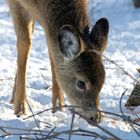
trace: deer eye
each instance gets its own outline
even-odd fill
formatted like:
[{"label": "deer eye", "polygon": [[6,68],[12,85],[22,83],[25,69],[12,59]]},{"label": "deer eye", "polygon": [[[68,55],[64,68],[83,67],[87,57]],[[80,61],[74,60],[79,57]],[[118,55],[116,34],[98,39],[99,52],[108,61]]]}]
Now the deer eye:
[{"label": "deer eye", "polygon": [[87,90],[86,89],[86,85],[85,81],[79,80],[76,81],[76,86],[78,90],[83,91]]}]

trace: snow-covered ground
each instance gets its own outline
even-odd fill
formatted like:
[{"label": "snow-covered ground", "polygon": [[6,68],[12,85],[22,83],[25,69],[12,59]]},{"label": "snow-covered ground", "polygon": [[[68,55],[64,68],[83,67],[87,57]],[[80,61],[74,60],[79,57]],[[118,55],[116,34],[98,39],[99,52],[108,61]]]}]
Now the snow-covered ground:
[{"label": "snow-covered ground", "polygon": [[[89,15],[92,26],[96,20],[102,17],[107,17],[110,23],[110,29],[109,36],[108,47],[105,52],[104,55],[113,60],[118,64],[131,75],[135,78],[137,78],[138,74],[135,68],[139,68],[140,62],[140,9],[135,9],[133,6],[132,0],[94,0],[94,4],[92,4],[93,0],[89,0]],[[2,128],[6,131],[15,134],[29,133],[29,131],[21,131],[15,129],[37,129],[37,125],[33,117],[29,119],[24,120],[25,116],[18,119],[13,113],[13,106],[9,102],[12,92],[16,68],[16,58],[17,54],[15,45],[16,43],[16,37],[14,32],[13,25],[5,0],[0,0],[0,139],[1,140],[5,139],[10,140],[18,140],[21,138],[17,135],[13,135],[5,137],[1,137],[5,133]],[[30,105],[34,113],[36,113],[46,109],[51,108],[51,74],[47,50],[44,33],[41,27],[37,23],[36,25],[33,38],[33,46],[30,57],[28,72],[28,82],[27,86],[28,98]],[[122,108],[125,114],[133,118],[134,116],[131,112],[124,107],[126,101],[133,88],[134,80],[124,73],[121,69],[117,67],[113,64],[105,60],[104,61],[106,72],[106,81],[100,95],[101,106],[104,111],[108,111],[114,113],[121,114],[120,109],[120,98],[123,92],[128,89],[122,100]],[[71,122],[71,113],[67,110],[63,111],[65,112],[58,111],[53,115],[50,110],[36,116],[35,116],[40,126],[40,129],[44,130],[49,131],[56,126],[55,131],[59,132],[65,130],[69,130]],[[126,122],[115,116],[110,116],[111,118],[107,117],[110,115],[105,114],[103,121],[100,125],[103,128],[109,131],[118,137],[122,140],[139,140],[140,138],[131,126]],[[79,128],[90,131],[99,133],[101,136],[105,136],[106,133],[96,127],[91,126],[87,122],[80,118],[76,116],[74,124],[74,129]],[[90,137],[84,136],[72,136],[72,140],[92,140],[95,139]],[[63,135],[58,137],[60,137],[66,140],[68,139],[68,135]],[[137,132],[140,133],[140,127],[135,127]],[[51,124],[50,128],[46,127],[46,123]],[[16,128],[14,129],[5,129],[7,128]],[[137,107],[135,111],[137,112]],[[29,115],[31,114],[29,110]],[[93,7],[94,6],[94,10],[93,12]],[[99,140],[102,138],[98,138]]]}]

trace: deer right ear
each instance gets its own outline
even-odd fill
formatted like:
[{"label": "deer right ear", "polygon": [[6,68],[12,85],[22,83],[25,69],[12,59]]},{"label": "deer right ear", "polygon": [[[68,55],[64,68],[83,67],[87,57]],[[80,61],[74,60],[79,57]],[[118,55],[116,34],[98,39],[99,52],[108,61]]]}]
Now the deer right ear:
[{"label": "deer right ear", "polygon": [[70,60],[74,59],[76,57],[80,54],[81,50],[80,41],[78,34],[76,32],[72,27],[73,26],[67,25],[63,26],[59,31],[58,36],[58,40],[60,51],[64,58]]},{"label": "deer right ear", "polygon": [[107,43],[109,28],[109,23],[107,19],[106,18],[102,18],[98,20],[92,29],[90,35],[90,39],[92,43],[95,47],[95,49],[99,50],[99,52],[100,50],[102,53],[105,48]]}]

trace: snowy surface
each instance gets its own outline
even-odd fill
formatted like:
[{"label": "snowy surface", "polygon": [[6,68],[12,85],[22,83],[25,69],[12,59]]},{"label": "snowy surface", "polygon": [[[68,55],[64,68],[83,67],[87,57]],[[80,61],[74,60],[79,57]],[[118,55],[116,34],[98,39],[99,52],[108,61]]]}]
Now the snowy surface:
[{"label": "snowy surface", "polygon": [[[131,75],[135,78],[137,78],[138,74],[135,68],[139,68],[140,62],[140,9],[135,9],[133,6],[132,0],[94,0],[94,5],[91,0],[89,0],[89,16],[92,26],[98,18],[107,17],[110,23],[110,29],[109,36],[108,47],[105,52],[104,55],[113,60],[118,64]],[[10,16],[8,10],[5,0],[0,0],[0,135],[6,134],[1,130],[1,127],[5,127],[25,129],[37,129],[37,126],[33,118],[31,118],[26,120],[22,119],[32,114],[29,111],[28,115],[18,118],[13,114],[13,106],[9,102],[12,92],[13,87],[16,68],[16,56],[17,56],[15,44],[16,44],[16,38],[13,27],[12,21]],[[51,74],[48,56],[46,43],[44,33],[41,27],[37,23],[36,25],[33,38],[33,46],[30,57],[28,72],[28,81],[27,86],[28,98],[31,107],[34,113],[40,112],[45,109],[51,108]],[[104,61],[106,72],[106,81],[100,95],[101,106],[104,111],[108,111],[114,113],[120,114],[120,98],[123,92],[127,89],[127,91],[122,100],[122,108],[125,114],[131,117],[134,117],[131,112],[131,111],[125,108],[124,105],[127,99],[133,88],[134,80],[124,73],[121,69],[117,67],[113,64],[105,60]],[[49,131],[56,126],[56,131],[68,130],[70,128],[71,118],[71,113],[67,110],[63,111],[65,112],[58,111],[54,114],[48,111],[36,116],[36,120],[38,120],[41,129],[44,130]],[[100,126],[109,131],[123,140],[139,140],[140,138],[128,123],[115,116],[110,116],[111,118],[106,114]],[[77,116],[74,123],[74,129],[79,128],[99,133],[103,136],[107,135],[98,128],[90,125],[85,121]],[[94,140],[90,137],[72,136],[71,140]],[[0,140],[4,139],[9,140],[20,140],[19,136],[11,135],[4,138],[0,137]],[[4,129],[7,131],[16,134],[27,132],[25,131],[18,131],[15,129]],[[67,140],[69,136],[65,135],[60,136],[60,137]],[[48,128],[44,122],[51,124],[51,128]],[[140,128],[135,127],[137,132],[140,132]],[[93,5],[95,10],[93,12]],[[102,138],[98,138],[99,140]]]}]

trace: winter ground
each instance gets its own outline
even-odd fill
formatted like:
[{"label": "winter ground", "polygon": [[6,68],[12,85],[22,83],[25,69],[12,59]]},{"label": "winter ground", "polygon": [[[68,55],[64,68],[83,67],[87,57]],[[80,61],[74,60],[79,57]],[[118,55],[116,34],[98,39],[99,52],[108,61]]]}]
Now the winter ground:
[{"label": "winter ground", "polygon": [[[140,58],[140,9],[136,9],[134,8],[131,0],[106,0],[94,0],[94,17],[92,8],[93,6],[92,0],[89,0],[89,13],[91,25],[98,19],[102,17],[107,17],[110,23],[110,27],[108,47],[105,52],[104,55],[113,60],[123,68],[131,75],[135,78],[139,77],[135,68],[139,68],[140,62],[139,58]],[[17,118],[13,113],[13,106],[9,102],[11,96],[16,68],[16,56],[17,56],[15,44],[16,44],[16,39],[11,18],[9,15],[7,6],[5,0],[0,0],[0,136],[4,135],[5,133],[1,128],[5,130],[14,134],[23,134],[25,137],[28,131],[24,131],[23,129],[37,129],[37,126],[33,118],[28,119],[24,121],[25,116],[21,118]],[[39,112],[45,109],[51,108],[51,75],[47,50],[44,33],[41,27],[37,23],[36,25],[33,38],[33,46],[30,57],[28,72],[28,82],[27,86],[28,98],[33,111],[35,113]],[[106,81],[100,95],[101,106],[103,110],[119,114],[121,115],[120,108],[120,98],[124,90],[128,89],[122,100],[122,108],[125,114],[133,118],[135,117],[130,110],[127,110],[124,106],[127,99],[133,88],[134,80],[124,73],[121,69],[117,67],[113,64],[105,60],[104,61],[106,72]],[[56,131],[69,130],[71,122],[71,114],[67,109],[63,112],[59,111],[54,114],[51,113],[51,111],[47,111],[41,114],[36,116],[36,119],[39,123],[41,130],[49,131],[56,126]],[[117,136],[122,140],[138,140],[140,139],[132,127],[126,122],[115,116],[110,116],[111,118],[107,117],[110,115],[104,114],[106,116],[100,126]],[[105,136],[107,134],[99,129],[100,128],[90,126],[87,122],[77,116],[74,123],[74,129],[79,128],[90,131],[99,133],[101,136]],[[90,137],[84,136],[72,136],[72,140],[92,140],[95,139]],[[17,135],[13,135],[5,137],[0,137],[0,140],[6,139],[7,140],[18,140],[21,138]],[[69,136],[65,135],[61,135],[60,137],[67,140]],[[137,132],[140,133],[140,127],[135,127]],[[45,122],[51,124],[50,128],[46,126]],[[13,129],[5,129],[7,128],[15,128]],[[15,129],[22,129],[22,131]],[[137,108],[134,110],[137,112]],[[29,115],[31,114],[29,110]],[[97,138],[99,140],[102,138]]]}]

